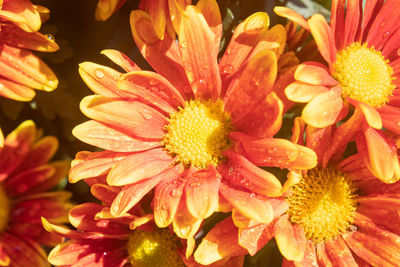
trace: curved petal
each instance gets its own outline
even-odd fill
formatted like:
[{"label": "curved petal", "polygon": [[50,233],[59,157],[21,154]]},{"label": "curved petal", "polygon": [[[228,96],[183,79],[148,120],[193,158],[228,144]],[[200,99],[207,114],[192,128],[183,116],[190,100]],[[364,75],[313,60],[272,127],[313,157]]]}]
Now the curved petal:
[{"label": "curved petal", "polygon": [[75,127],[72,132],[75,137],[82,141],[86,143],[100,148],[117,152],[131,152],[144,151],[161,146],[161,143],[157,141],[157,142],[144,141],[133,138],[131,136],[127,135],[122,132],[118,131],[107,125],[94,120],[90,120]]},{"label": "curved petal", "polygon": [[354,267],[358,266],[353,256],[351,251],[344,241],[341,236],[338,236],[336,240],[330,242],[326,242],[325,245],[325,250],[327,254],[329,261],[329,263],[333,266],[345,266]]},{"label": "curved petal", "polygon": [[248,252],[238,244],[238,230],[233,223],[232,218],[227,218],[222,221],[213,227],[211,231],[205,236],[200,244],[196,250],[194,254],[195,260],[199,263],[204,265],[208,265],[213,263],[217,261],[228,257],[232,257],[240,255],[244,255]]},{"label": "curved petal", "polygon": [[222,24],[221,15],[217,1],[213,0],[200,0],[197,4],[196,6],[201,12],[215,36],[214,40],[215,44],[216,53],[218,54],[219,52],[220,42],[222,34]]},{"label": "curved petal", "polygon": [[130,101],[118,99],[111,99],[101,96],[94,95],[86,97],[81,101],[80,106],[81,111],[88,117],[110,125],[114,128],[127,134],[138,137],[150,139],[161,139],[164,135],[164,127],[167,123],[166,118],[161,113],[150,107],[138,101]]},{"label": "curved petal", "polygon": [[285,89],[285,93],[288,99],[295,102],[305,103],[309,102],[314,98],[319,95],[329,90],[327,87],[323,86],[316,85],[312,85],[305,83],[296,81],[296,82],[289,84]]},{"label": "curved petal", "polygon": [[106,20],[123,5],[126,1],[127,0],[99,0],[96,7],[95,14],[95,19],[97,20],[104,21]]},{"label": "curved petal", "polygon": [[274,224],[272,223],[268,225],[266,224],[260,224],[243,229],[239,229],[239,245],[247,249],[248,253],[253,257],[258,251],[262,249],[267,242],[273,238],[273,230]]},{"label": "curved petal", "polygon": [[186,201],[186,205],[190,213],[195,217],[199,219],[203,219],[209,217],[217,209],[218,205],[219,186],[221,181],[221,177],[214,167],[210,167],[203,170],[198,170],[194,172],[190,172],[190,174],[186,175],[187,181],[184,191],[185,191]]},{"label": "curved petal", "polygon": [[164,35],[166,28],[166,22],[168,9],[167,4],[168,0],[161,0],[157,1],[147,1],[147,9],[154,27],[154,30],[158,38],[162,40],[164,39]]},{"label": "curved petal", "polygon": [[274,8],[274,12],[280,16],[284,17],[296,23],[302,27],[307,30],[310,30],[307,22],[304,18],[303,16],[302,16],[298,13],[288,8],[279,6]]},{"label": "curved petal", "polygon": [[329,64],[333,64],[336,60],[336,52],[337,54],[334,38],[330,27],[323,16],[319,14],[315,14],[308,21],[309,26],[312,34],[314,38],[320,52],[322,56]]},{"label": "curved petal", "polygon": [[221,88],[221,79],[219,73],[217,59],[218,55],[214,40],[215,35],[211,30],[201,12],[196,7],[188,5],[181,21],[179,35],[179,45],[183,64],[188,80],[191,85],[194,94],[197,99],[207,99],[211,97],[216,100],[220,96]]},{"label": "curved petal", "polygon": [[303,228],[301,226],[293,224],[289,221],[289,217],[287,214],[282,216],[276,221],[274,229],[275,237],[278,246],[280,251],[285,258],[289,260],[296,261],[302,261],[305,254],[307,244],[306,239]]},{"label": "curved petal", "polygon": [[331,75],[326,67],[320,63],[316,62],[308,61],[310,62],[305,62],[299,65],[296,70],[294,76],[296,80],[302,82],[313,85],[318,85],[325,86],[329,87],[337,85],[338,83]]},{"label": "curved petal", "polygon": [[224,96],[225,109],[231,113],[233,121],[236,121],[242,118],[247,114],[253,112],[253,108],[257,106],[260,102],[264,100],[270,90],[271,91],[277,76],[277,58],[274,52],[268,50],[260,52],[249,60],[241,72],[234,76],[227,90],[225,97]]},{"label": "curved petal", "polygon": [[34,5],[28,0],[15,0],[11,1],[2,1],[2,6],[0,12],[0,18],[7,21],[7,20],[13,23],[18,26],[22,29],[28,32],[38,31],[41,26],[41,20],[40,15],[35,5]]},{"label": "curved petal", "polygon": [[7,79],[0,77],[0,82],[1,86],[0,95],[4,97],[12,99],[18,101],[28,101],[32,100],[35,96],[36,94],[34,90],[29,87]]},{"label": "curved petal", "polygon": [[121,52],[117,50],[111,49],[106,49],[101,51],[101,54],[105,55],[107,57],[116,64],[122,68],[127,72],[136,71],[140,71],[141,69],[127,56]]},{"label": "curved petal", "polygon": [[107,176],[107,184],[114,186],[121,186],[136,183],[142,180],[144,180],[159,174],[161,173],[174,163],[174,159],[169,156],[164,150],[160,148],[150,150],[133,154],[115,163],[110,171]]},{"label": "curved petal", "polygon": [[115,187],[106,185],[104,184],[95,184],[91,186],[90,191],[93,196],[110,207],[114,199],[120,191],[120,188]]},{"label": "curved petal", "polygon": [[190,239],[194,237],[194,236],[198,231],[200,227],[203,220],[201,219],[196,218],[190,214],[189,210],[187,209],[185,195],[183,194],[173,221],[173,228],[178,237],[185,239]]},{"label": "curved petal", "polygon": [[365,103],[354,100],[350,100],[351,103],[361,110],[364,115],[365,119],[370,126],[378,130],[382,128],[382,120],[380,115],[377,110],[373,107]]},{"label": "curved petal", "polygon": [[314,127],[323,128],[332,125],[337,122],[343,108],[343,101],[341,97],[341,93],[342,89],[339,87],[334,87],[328,91],[318,95],[311,100],[305,107],[302,113],[302,117],[304,121]]}]

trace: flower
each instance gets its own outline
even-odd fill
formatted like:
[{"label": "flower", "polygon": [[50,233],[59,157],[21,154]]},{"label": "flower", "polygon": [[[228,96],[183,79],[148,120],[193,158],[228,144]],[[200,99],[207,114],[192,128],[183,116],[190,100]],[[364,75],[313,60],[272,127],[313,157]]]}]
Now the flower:
[{"label": "flower", "polygon": [[[274,208],[274,219],[272,223],[265,224],[251,218],[247,218],[234,210],[232,218],[226,219],[212,229],[204,239],[194,254],[196,260],[203,264],[210,263],[220,258],[249,253],[253,255],[274,237],[280,250],[284,257],[283,266],[336,266],[340,265],[363,266],[398,266],[400,248],[398,244],[400,239],[398,205],[400,194],[400,183],[386,184],[375,178],[365,165],[361,154],[357,153],[337,162],[330,161],[330,165],[326,167],[319,165],[314,169],[302,172],[291,171],[288,178],[286,191],[283,197],[276,198]],[[319,156],[324,154],[324,149],[329,145],[332,132],[326,129],[320,129],[308,126],[306,131],[307,141],[307,146],[315,148]],[[304,123],[296,123],[294,139],[298,139],[303,136]],[[232,233],[227,238],[224,232]]]},{"label": "flower", "polygon": [[[166,31],[171,37],[175,37],[175,32],[179,32],[179,24],[181,19],[181,15],[187,5],[191,4],[191,0],[141,0],[139,5],[139,9],[146,11],[149,13],[154,30],[158,37],[162,40]],[[127,0],[99,0],[96,8],[95,15],[96,20],[100,20],[105,21],[124,4]]]},{"label": "flower", "polygon": [[45,252],[39,245],[53,246],[60,242],[60,237],[46,232],[43,228],[41,222],[41,216],[46,216],[51,222],[62,223],[68,221],[67,214],[69,209],[72,205],[67,201],[70,196],[69,192],[63,191],[47,192],[56,186],[61,179],[66,176],[70,162],[62,161],[48,162],[56,151],[58,146],[57,139],[51,136],[41,137],[41,132],[36,129],[35,124],[31,121],[25,121],[4,139],[1,135],[3,145],[0,150],[0,266],[49,266],[47,261]]},{"label": "flower", "polygon": [[[398,119],[400,115],[399,94],[399,74],[398,70],[399,48],[399,32],[400,24],[392,14],[400,9],[399,1],[367,1],[364,10],[362,6],[363,1],[340,1],[334,0],[332,4],[330,26],[320,14],[313,15],[307,22],[302,16],[291,10],[283,7],[276,7],[275,11],[280,15],[288,18],[311,32],[321,54],[328,66],[312,61],[302,63],[295,72],[295,81],[284,90],[289,99],[296,102],[307,103],[302,112],[302,117],[307,124],[320,128],[328,127],[343,119],[354,108],[360,111],[362,115],[353,120],[351,125],[344,123],[342,131],[338,133],[330,150],[345,146],[356,134],[365,136],[357,139],[357,146],[367,146],[369,152],[364,159],[371,172],[384,181],[390,183],[397,181],[400,177],[397,167],[399,161],[392,162],[392,151],[390,143],[380,132],[383,127],[397,134],[400,133]],[[374,147],[379,147],[379,153],[374,153]],[[324,163],[330,159],[328,155]]]},{"label": "flower", "polygon": [[49,15],[49,10],[41,6],[33,5],[29,0],[19,0],[13,1],[9,0],[0,2],[0,17],[2,21],[0,36],[0,69],[1,73],[0,78],[0,95],[4,97],[19,101],[31,101],[35,95],[34,89],[40,90],[51,91],[57,87],[58,81],[52,70],[39,58],[29,50],[45,52],[52,52],[60,49],[51,35],[45,35],[38,32],[42,22]]},{"label": "flower", "polygon": [[77,154],[69,175],[70,182],[93,177],[104,177],[109,185],[123,187],[111,204],[111,215],[118,216],[128,211],[144,196],[154,188],[154,215],[157,227],[166,227],[172,223],[175,231],[180,238],[191,239],[203,220],[221,208],[220,202],[224,201],[236,207],[244,213],[258,217],[263,222],[270,222],[272,218],[270,202],[258,195],[276,196],[281,194],[281,185],[274,175],[255,166],[269,166],[298,169],[307,169],[316,166],[316,155],[312,150],[283,139],[273,138],[280,128],[284,106],[274,91],[287,85],[277,77],[277,59],[284,49],[285,29],[279,25],[268,30],[269,19],[266,13],[256,13],[238,25],[225,54],[218,64],[217,59],[221,29],[220,15],[216,1],[199,1],[198,7],[188,5],[182,19],[178,43],[166,34],[162,41],[156,36],[149,15],[143,11],[132,11],[131,16],[132,32],[137,45],[146,59],[157,72],[141,70],[123,54],[113,50],[107,50],[102,52],[129,73],[122,74],[110,68],[87,62],[80,65],[80,72],[83,79],[96,95],[85,97],[80,106],[83,113],[92,119],[76,127],[72,132],[80,140],[106,150],[99,152],[81,152]]},{"label": "flower", "polygon": [[[110,192],[111,187],[103,184],[97,184],[92,187],[92,193],[105,204],[87,203],[81,204],[71,209],[69,216],[71,224],[78,229],[72,230],[60,225],[53,224],[42,218],[43,226],[50,232],[60,234],[68,240],[54,248],[50,253],[48,259],[51,264],[58,266],[81,266],[89,264],[97,266],[134,266],[138,267],[145,266],[200,266],[192,260],[186,258],[181,254],[182,242],[168,228],[160,229],[154,225],[151,214],[146,215],[143,209],[138,205],[129,213],[117,218],[110,217],[109,210],[109,194],[115,194],[115,190]],[[217,264],[214,266],[223,266]],[[238,264],[233,266],[242,266]]]}]

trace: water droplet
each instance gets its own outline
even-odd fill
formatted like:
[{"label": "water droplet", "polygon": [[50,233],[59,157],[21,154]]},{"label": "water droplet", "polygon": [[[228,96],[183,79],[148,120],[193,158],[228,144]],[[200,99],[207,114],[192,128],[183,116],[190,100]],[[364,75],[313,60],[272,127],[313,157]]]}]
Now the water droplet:
[{"label": "water droplet", "polygon": [[105,75],[103,71],[99,69],[96,69],[95,72],[95,76],[100,79]]},{"label": "water droplet", "polygon": [[389,37],[390,33],[389,31],[388,31],[384,33],[383,36],[385,38]]},{"label": "water droplet", "polygon": [[144,119],[148,120],[152,118],[152,115],[150,111],[146,109],[143,109],[141,113]]},{"label": "water droplet", "polygon": [[47,39],[48,38],[50,40],[54,41],[55,39],[53,35],[51,34],[47,34],[45,35]]},{"label": "water droplet", "polygon": [[149,83],[151,86],[157,85],[158,83],[158,81],[156,80],[150,80]]},{"label": "water droplet", "polygon": [[233,72],[233,66],[230,64],[228,64],[224,66],[222,72],[225,74],[229,74]]},{"label": "water droplet", "polygon": [[180,197],[182,194],[182,190],[178,189],[177,190],[176,188],[171,191],[171,196],[174,197]]},{"label": "water droplet", "polygon": [[182,48],[186,48],[187,46],[187,42],[182,42],[178,44],[180,45],[179,46]]}]

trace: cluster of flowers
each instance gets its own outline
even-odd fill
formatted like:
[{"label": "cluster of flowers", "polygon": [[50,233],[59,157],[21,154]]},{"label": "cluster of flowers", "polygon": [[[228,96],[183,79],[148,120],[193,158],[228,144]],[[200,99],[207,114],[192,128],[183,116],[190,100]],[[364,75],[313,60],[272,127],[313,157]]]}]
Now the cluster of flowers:
[{"label": "cluster of flowers", "polygon": [[[307,20],[294,11],[283,7],[275,7],[276,14],[290,19],[288,24],[270,27],[267,13],[255,13],[237,26],[224,54],[218,61],[222,28],[219,6],[215,0],[199,0],[195,6],[185,0],[142,1],[141,10],[131,11],[130,21],[134,42],[154,71],[143,70],[124,54],[115,50],[103,50],[103,54],[127,73],[89,62],[79,65],[80,76],[94,93],[81,101],[80,109],[90,120],[75,127],[72,133],[80,140],[101,149],[95,152],[82,151],[77,154],[69,171],[69,183],[84,180],[100,203],[84,203],[72,208],[67,191],[49,192],[69,170],[67,162],[48,162],[58,147],[54,137],[42,137],[32,121],[26,121],[0,142],[0,266],[49,266],[48,262],[57,266],[243,266],[244,255],[254,255],[274,238],[283,257],[283,266],[400,266],[400,168],[398,152],[400,139],[400,22],[395,14],[400,11],[400,0],[377,1],[333,0],[330,24],[318,13]],[[0,12],[1,20],[0,95],[24,101],[32,99],[35,89],[51,90],[57,85],[57,79],[44,63],[27,50],[51,51],[57,49],[54,40],[37,32],[48,11],[25,0],[3,0]],[[281,129],[284,115],[294,106],[303,108],[301,116],[294,119],[291,140],[275,137]],[[106,19],[126,1],[100,0],[96,14],[97,19]],[[217,212],[223,212],[226,217],[205,233],[203,223]],[[56,245],[47,258],[40,245]],[[281,181],[273,174],[274,166],[288,177]],[[355,144],[356,153],[346,153],[349,144]],[[78,230],[62,225],[68,222]]]}]

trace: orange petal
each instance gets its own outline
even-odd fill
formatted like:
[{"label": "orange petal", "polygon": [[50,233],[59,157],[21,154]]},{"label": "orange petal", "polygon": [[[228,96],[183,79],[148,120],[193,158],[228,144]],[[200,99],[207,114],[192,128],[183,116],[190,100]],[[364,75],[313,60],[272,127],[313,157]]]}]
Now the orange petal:
[{"label": "orange petal", "polygon": [[93,120],[90,120],[75,127],[72,132],[75,137],[82,141],[86,143],[100,148],[117,152],[131,152],[142,151],[161,146],[160,142],[152,142],[144,141],[132,138],[132,137],[114,129],[111,127],[101,123]]},{"label": "orange petal", "polygon": [[0,17],[4,20],[9,21],[15,24],[25,31],[30,32],[39,30],[41,25],[41,20],[40,15],[35,5],[33,5],[30,1],[26,0],[14,0],[12,1],[4,1],[0,11]]},{"label": "orange petal", "polygon": [[287,39],[286,32],[285,28],[281,25],[280,26],[279,24],[274,26],[265,33],[261,38],[255,47],[251,54],[249,58],[251,58],[255,55],[261,51],[266,50],[270,50],[274,52],[277,56],[278,57],[280,57],[283,52],[284,52]]},{"label": "orange petal", "polygon": [[383,137],[375,130],[370,127],[366,127],[363,131],[364,136],[368,151],[369,162],[371,166],[373,174],[375,175],[384,182],[392,182],[394,173],[392,161],[392,153],[390,148]]},{"label": "orange petal", "polygon": [[174,112],[179,106],[183,106],[184,100],[180,92],[167,80],[162,76],[156,73],[148,71],[137,71],[128,73],[121,76],[118,82],[118,89],[125,91],[140,99],[143,102],[163,110],[168,113]]},{"label": "orange petal", "polygon": [[298,13],[288,8],[278,6],[274,8],[274,12],[280,16],[284,17],[296,23],[302,27],[307,30],[310,30],[307,22],[304,18],[303,16],[302,16]]},{"label": "orange petal", "polygon": [[214,40],[215,36],[208,25],[207,22],[199,10],[196,7],[188,5],[181,22],[179,34],[179,45],[183,64],[188,80],[191,85],[194,94],[196,98],[203,98],[207,99],[211,97],[216,100],[219,96],[221,91],[221,80],[218,69],[217,58],[218,55]]},{"label": "orange petal", "polygon": [[296,81],[296,82],[289,84],[285,89],[285,93],[288,99],[295,102],[305,103],[309,102],[315,97],[329,90],[328,88],[324,86],[312,85],[301,82]]},{"label": "orange petal", "polygon": [[156,72],[160,74],[170,81],[174,86],[189,95],[191,95],[191,89],[184,69],[182,65],[182,61],[178,45],[172,38],[165,34],[163,41],[157,37],[148,14],[139,10],[131,11],[130,19],[132,34],[136,44],[143,56]]},{"label": "orange petal", "polygon": [[265,224],[261,224],[243,229],[239,229],[239,245],[247,249],[248,253],[253,257],[258,251],[262,249],[267,242],[273,238],[273,231],[272,231],[274,224],[268,224],[270,225]]},{"label": "orange petal", "polygon": [[274,84],[277,74],[277,59],[275,53],[268,50],[266,50],[259,53],[248,61],[247,65],[245,65],[243,70],[238,75],[234,77],[230,85],[224,98],[225,109],[231,113],[233,121],[236,121],[242,118],[248,114],[252,114],[254,108],[262,101],[263,101]]},{"label": "orange petal", "polygon": [[59,47],[53,38],[48,35],[45,35],[38,32],[27,32],[18,27],[14,25],[10,24],[8,25],[6,24],[1,26],[0,38],[1,42],[13,46],[26,49],[47,52],[51,52],[58,51]]},{"label": "orange petal", "polygon": [[1,51],[0,64],[0,68],[2,76],[22,84],[39,90],[52,91],[58,86],[58,82],[57,78],[51,69],[39,58],[30,51],[2,44],[0,47]]},{"label": "orange petal", "polygon": [[35,96],[35,91],[33,90],[29,87],[10,80],[9,79],[1,78],[0,76],[0,80],[1,88],[0,95],[4,97],[12,99],[18,101],[28,101],[32,100]]},{"label": "orange petal", "polygon": [[281,195],[282,186],[278,179],[272,174],[256,166],[249,161],[244,157],[236,152],[230,151],[226,151],[224,154],[229,160],[227,164],[220,167],[222,169],[223,179],[227,179],[231,183],[237,186],[243,187],[247,189],[252,192],[254,192],[271,197],[275,197]]},{"label": "orange petal", "polygon": [[106,204],[107,206],[111,206],[112,203],[115,197],[116,197],[120,190],[120,188],[110,186],[103,184],[95,184],[91,186],[90,191],[93,196],[98,199],[102,202]]},{"label": "orange petal", "polygon": [[121,52],[117,50],[110,49],[106,49],[101,51],[101,54],[105,55],[107,57],[116,64],[122,68],[127,72],[133,71],[137,71],[141,70],[130,58]]},{"label": "orange petal", "polygon": [[305,62],[299,65],[296,70],[294,75],[296,80],[302,82],[307,83],[313,85],[319,85],[328,87],[337,85],[338,83],[330,74],[327,68],[323,65],[319,63],[310,61],[311,62]]},{"label": "orange petal", "polygon": [[100,96],[95,95],[91,96],[87,96],[81,101],[80,106],[81,111],[88,117],[110,125],[117,130],[132,136],[150,139],[161,139],[164,135],[164,127],[167,122],[166,118],[160,113],[154,109],[138,101],[130,101],[118,99],[111,99]]},{"label": "orange petal", "polygon": [[311,100],[305,107],[302,113],[302,117],[304,121],[314,127],[323,128],[331,125],[337,122],[339,116],[342,110],[343,106],[343,102],[341,96],[341,87],[334,87],[328,91],[318,95]]},{"label": "orange petal", "polygon": [[357,101],[353,100],[353,101],[350,100],[353,105],[354,105],[362,111],[364,115],[365,119],[370,126],[376,129],[381,129],[382,127],[382,120],[380,115],[377,110],[373,107],[369,105],[362,102]]},{"label": "orange petal", "polygon": [[156,186],[153,200],[154,202],[154,220],[158,227],[162,228],[168,226],[172,222],[177,211],[178,206],[181,199],[185,183],[177,177],[178,178],[166,181],[162,181]]},{"label": "orange petal", "polygon": [[123,5],[126,1],[127,0],[99,0],[96,7],[95,14],[95,19],[97,20],[104,21],[106,20]]},{"label": "orange petal", "polygon": [[111,206],[110,211],[113,216],[121,215],[127,212],[132,208],[151,190],[161,181],[165,179],[170,179],[176,177],[180,175],[182,171],[181,167],[178,164],[176,167],[170,168],[160,173],[149,179],[140,181],[130,185],[124,186],[117,196],[114,200]]},{"label": "orange petal", "polygon": [[250,193],[247,191],[243,191],[225,183],[221,183],[221,195],[231,203],[233,207],[237,209],[240,213],[247,217],[255,220],[258,222],[267,224],[271,222],[273,218],[273,210],[271,205],[268,200],[261,198],[254,193]]},{"label": "orange petal", "polygon": [[168,168],[175,161],[164,150],[160,148],[150,150],[131,155],[115,163],[111,170],[108,174],[107,179],[107,184],[114,186],[121,186],[136,183],[142,180],[144,180],[159,174]]},{"label": "orange petal", "polygon": [[[220,61],[219,66],[223,85],[228,85],[230,79],[239,69],[246,60],[251,52],[268,29],[270,21],[267,13],[258,12],[246,18],[246,19],[236,27],[230,42],[223,56]],[[223,93],[226,89],[224,87]]]},{"label": "orange petal", "polygon": [[204,265],[208,265],[222,259],[236,256],[240,255],[244,255],[248,252],[238,244],[238,229],[235,227],[231,218],[226,218],[213,227],[209,233],[205,236],[200,244],[196,250],[194,256],[197,262]]},{"label": "orange petal", "polygon": [[178,237],[185,239],[194,238],[192,237],[196,234],[200,227],[203,220],[193,217],[187,209],[185,195],[183,194],[173,221],[173,228]]},{"label": "orange petal", "polygon": [[185,188],[186,201],[186,205],[189,211],[193,216],[197,218],[202,219],[209,217],[217,209],[218,205],[218,198],[219,186],[221,179],[215,168],[209,167],[208,169],[191,172],[185,177],[188,179]]},{"label": "orange petal", "polygon": [[280,251],[285,258],[289,260],[296,261],[302,261],[305,254],[306,246],[307,245],[305,236],[303,228],[301,226],[293,224],[289,221],[289,217],[287,214],[282,216],[276,221],[274,229],[275,237],[278,246]]},{"label": "orange petal", "polygon": [[319,14],[315,14],[308,21],[309,26],[312,34],[314,38],[320,52],[322,56],[329,64],[333,64],[336,60],[336,53],[337,53],[336,49],[333,35],[330,27],[323,16]]},{"label": "orange petal", "polygon": [[332,266],[358,266],[356,263],[351,251],[344,241],[341,236],[338,236],[336,240],[335,241],[327,242],[325,244],[325,248],[327,255],[329,258],[330,264],[332,264]]},{"label": "orange petal", "polygon": [[192,1],[184,0],[168,0],[168,5],[170,16],[171,21],[175,32],[179,33],[180,25],[183,13],[184,13],[186,6]]},{"label": "orange petal", "polygon": [[166,19],[168,10],[167,1],[168,0],[159,0],[157,1],[148,1],[147,5],[147,9],[154,27],[155,32],[159,39],[163,40],[166,27]]},{"label": "orange petal", "polygon": [[200,11],[206,20],[213,33],[215,34],[215,38],[214,39],[216,52],[218,55],[219,51],[220,42],[222,34],[222,27],[221,14],[218,5],[217,1],[213,0],[200,0],[197,4],[196,6]]}]

